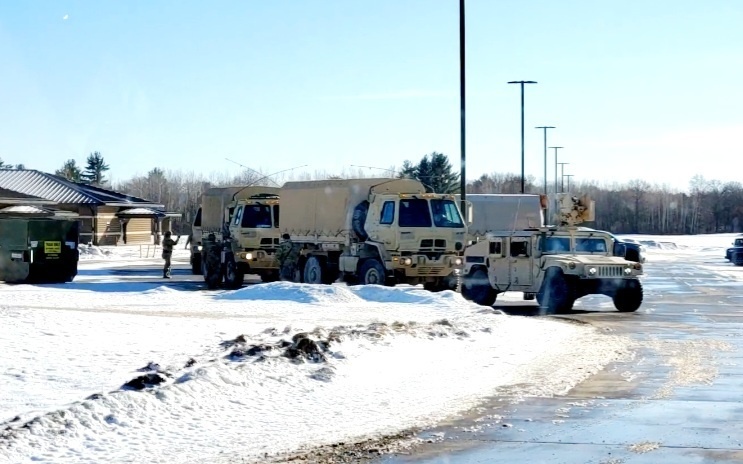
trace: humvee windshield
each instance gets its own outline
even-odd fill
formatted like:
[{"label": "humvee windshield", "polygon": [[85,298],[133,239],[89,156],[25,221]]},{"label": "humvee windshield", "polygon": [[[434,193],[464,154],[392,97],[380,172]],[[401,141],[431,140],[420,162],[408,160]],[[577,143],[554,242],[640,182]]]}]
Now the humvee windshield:
[{"label": "humvee windshield", "polygon": [[[398,223],[399,227],[432,227],[432,222],[436,227],[453,228],[460,228],[464,227],[463,222],[455,203],[451,200],[431,200],[429,209],[429,201],[425,199],[402,199],[400,202],[400,207]],[[433,211],[433,221],[431,215]]]},{"label": "humvee windshield", "polygon": [[599,238],[576,237],[575,241],[575,250],[572,249],[570,243],[570,237],[558,236],[552,236],[547,238],[543,246],[540,238],[540,248],[543,253],[565,253],[569,252],[584,253],[605,253],[607,252],[605,239]]},{"label": "humvee windshield", "polygon": [[576,238],[576,252],[603,253],[607,253],[606,243],[605,239],[597,238]]},{"label": "humvee windshield", "polygon": [[743,239],[735,239],[734,244],[734,246],[743,246]]},{"label": "humvee windshield", "polygon": [[271,228],[273,225],[270,205],[245,205],[242,216],[241,227],[246,228]]}]

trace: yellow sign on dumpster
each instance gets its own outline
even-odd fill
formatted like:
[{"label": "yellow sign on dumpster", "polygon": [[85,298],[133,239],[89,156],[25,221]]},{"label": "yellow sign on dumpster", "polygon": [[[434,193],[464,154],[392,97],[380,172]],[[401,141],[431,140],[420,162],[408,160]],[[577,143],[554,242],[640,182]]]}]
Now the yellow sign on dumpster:
[{"label": "yellow sign on dumpster", "polygon": [[44,250],[45,254],[49,255],[50,254],[60,254],[61,252],[61,242],[59,241],[45,241],[44,244]]}]

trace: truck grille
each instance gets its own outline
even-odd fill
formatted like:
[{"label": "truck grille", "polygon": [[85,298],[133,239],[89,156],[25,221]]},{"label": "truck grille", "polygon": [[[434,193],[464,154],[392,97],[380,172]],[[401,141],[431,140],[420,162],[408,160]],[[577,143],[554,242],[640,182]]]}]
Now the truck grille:
[{"label": "truck grille", "polygon": [[596,269],[597,269],[596,276],[599,277],[623,277],[623,267],[619,266],[597,266]]},{"label": "truck grille", "polygon": [[264,249],[271,249],[278,246],[279,244],[279,239],[277,238],[262,238],[260,242],[260,247]]},{"label": "truck grille", "polygon": [[443,273],[445,269],[443,266],[438,266],[436,267],[420,267],[416,269],[419,276],[434,276],[439,275]]},{"label": "truck grille", "polygon": [[446,251],[446,240],[442,239],[423,239],[420,243],[420,248],[422,252],[429,251]]}]

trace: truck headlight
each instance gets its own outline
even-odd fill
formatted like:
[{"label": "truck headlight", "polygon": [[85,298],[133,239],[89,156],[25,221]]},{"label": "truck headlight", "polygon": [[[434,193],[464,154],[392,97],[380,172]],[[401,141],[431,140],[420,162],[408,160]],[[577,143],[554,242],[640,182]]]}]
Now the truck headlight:
[{"label": "truck headlight", "polygon": [[593,268],[589,268],[588,271],[589,275],[593,276],[594,275],[596,274],[597,270],[596,268],[592,267]]},{"label": "truck headlight", "polygon": [[242,253],[242,259],[247,260],[252,260],[253,256],[252,253]]},{"label": "truck headlight", "polygon": [[461,257],[458,257],[453,260],[454,267],[455,266],[461,266],[463,262]]},{"label": "truck headlight", "polygon": [[200,252],[201,250],[202,252],[202,247],[203,246],[199,245],[195,247],[196,250]]},{"label": "truck headlight", "polygon": [[410,258],[401,258],[400,261],[401,264],[404,265],[411,265],[412,263],[412,259]]}]

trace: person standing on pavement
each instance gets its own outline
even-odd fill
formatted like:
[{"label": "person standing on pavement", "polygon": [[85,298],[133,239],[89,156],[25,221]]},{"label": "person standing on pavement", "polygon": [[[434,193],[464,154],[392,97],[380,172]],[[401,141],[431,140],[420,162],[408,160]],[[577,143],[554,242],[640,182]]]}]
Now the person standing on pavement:
[{"label": "person standing on pavement", "polygon": [[180,238],[180,235],[174,241],[171,237],[171,232],[167,230],[164,234],[165,238],[162,242],[162,257],[165,261],[163,271],[163,278],[170,279],[171,277],[171,260],[174,246],[177,245]]}]

